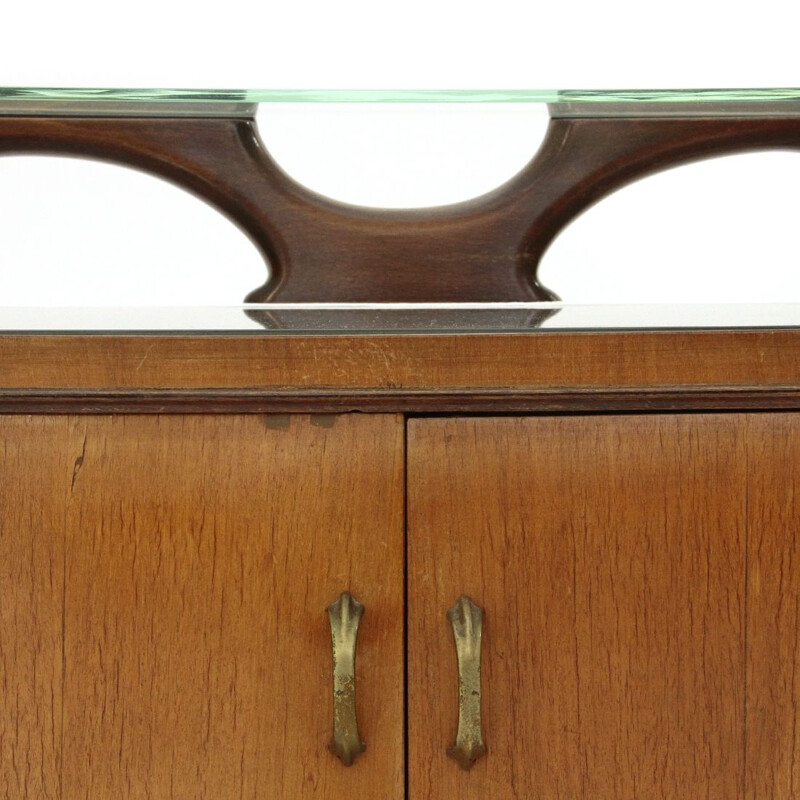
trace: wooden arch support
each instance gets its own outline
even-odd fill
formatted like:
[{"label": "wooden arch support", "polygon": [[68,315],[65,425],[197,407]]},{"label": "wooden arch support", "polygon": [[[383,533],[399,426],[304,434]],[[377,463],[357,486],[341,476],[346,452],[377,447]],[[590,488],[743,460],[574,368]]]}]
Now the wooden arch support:
[{"label": "wooden arch support", "polygon": [[382,210],[347,205],[319,196],[291,179],[279,168],[261,143],[254,118],[165,118],[13,116],[0,118],[0,154],[55,154],[97,159],[140,169],[170,181],[209,202],[236,223],[253,239],[271,265],[269,280],[247,296],[250,302],[429,302],[550,300],[556,296],[537,282],[536,270],[543,253],[562,229],[583,210],[621,186],[659,170],[712,156],[765,149],[800,149],[800,117],[569,118],[551,120],[539,152],[524,169],[498,189],[470,201],[430,209]]}]

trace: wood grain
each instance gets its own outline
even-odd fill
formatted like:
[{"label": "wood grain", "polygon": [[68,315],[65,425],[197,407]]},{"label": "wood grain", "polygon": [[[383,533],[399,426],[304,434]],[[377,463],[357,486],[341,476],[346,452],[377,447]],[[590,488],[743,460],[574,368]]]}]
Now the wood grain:
[{"label": "wood grain", "polygon": [[[3,422],[6,433],[2,552],[3,602],[3,776],[9,797],[165,799],[402,797],[404,789],[403,740],[403,426],[401,417],[344,415],[318,418],[249,416],[14,418]],[[357,666],[359,722],[368,750],[352,768],[345,768],[327,749],[332,726],[330,629],[325,609],[347,587],[367,608],[359,634]],[[65,638],[62,678],[61,627]]]},{"label": "wood grain", "polygon": [[60,784],[62,701],[62,641],[64,574],[64,516],[73,464],[81,449],[76,450],[71,421],[65,417],[5,417],[0,417],[0,796],[9,800],[52,800],[63,797]]},{"label": "wood grain", "polygon": [[[396,410],[413,410],[415,402],[430,410],[440,396],[457,408],[500,410],[505,401],[514,410],[525,404],[569,408],[571,401],[589,400],[600,392],[595,408],[647,407],[662,396],[679,407],[691,407],[694,398],[741,392],[762,395],[773,389],[797,401],[800,391],[800,330],[736,331],[449,335],[331,336],[176,336],[34,335],[0,336],[0,392],[11,390],[11,402],[18,404],[25,392],[92,390],[101,398],[124,395],[131,390],[175,389],[184,395],[216,389],[284,404],[298,398],[303,402],[335,405],[344,411],[376,398],[386,401],[397,398]],[[392,402],[384,402],[382,409],[392,410]]]},{"label": "wood grain", "polygon": [[[408,429],[408,520],[409,798],[612,798],[741,797],[744,783],[745,439],[741,415],[607,416],[603,417],[414,419]],[[455,651],[444,613],[463,592],[485,609],[483,674],[486,756],[466,774],[444,754],[454,735],[457,712]]]},{"label": "wood grain", "polygon": [[747,797],[786,800],[800,796],[800,633],[800,431],[800,416],[793,414],[748,415],[748,608],[747,631],[748,662],[747,681]]}]

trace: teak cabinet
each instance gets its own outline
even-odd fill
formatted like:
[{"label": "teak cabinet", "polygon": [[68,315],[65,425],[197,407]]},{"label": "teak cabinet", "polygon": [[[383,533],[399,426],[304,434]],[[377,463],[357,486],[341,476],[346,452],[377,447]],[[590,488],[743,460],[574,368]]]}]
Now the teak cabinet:
[{"label": "teak cabinet", "polygon": [[[186,798],[413,798],[792,798],[800,795],[798,724],[800,459],[800,332],[703,333],[616,334],[438,337],[312,337],[0,336],[0,796],[7,798]],[[359,732],[367,748],[348,768],[328,750],[332,726],[332,651],[328,608],[346,590],[366,608],[358,630],[355,685]],[[483,609],[480,697],[486,753],[467,771],[446,754],[455,739],[459,708],[457,652],[447,612],[463,594]],[[693,359],[675,352],[688,336]],[[348,370],[332,373],[331,352]],[[547,374],[563,366],[559,383]]]}]

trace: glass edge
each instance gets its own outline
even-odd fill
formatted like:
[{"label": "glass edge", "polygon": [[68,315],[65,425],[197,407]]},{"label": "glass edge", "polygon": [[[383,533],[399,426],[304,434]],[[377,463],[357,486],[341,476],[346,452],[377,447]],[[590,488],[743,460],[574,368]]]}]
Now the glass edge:
[{"label": "glass edge", "polygon": [[96,102],[113,102],[118,101],[168,103],[190,102],[253,103],[466,103],[639,103],[770,102],[800,99],[800,88],[703,88],[681,89],[593,89],[559,90],[537,89],[242,89],[158,88],[33,87],[0,87],[0,100],[23,103],[33,101],[63,102],[67,101]]}]

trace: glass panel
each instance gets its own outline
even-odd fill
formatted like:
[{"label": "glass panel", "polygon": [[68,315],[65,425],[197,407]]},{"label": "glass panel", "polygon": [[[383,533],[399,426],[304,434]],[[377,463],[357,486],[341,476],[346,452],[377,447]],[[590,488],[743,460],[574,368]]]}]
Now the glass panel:
[{"label": "glass panel", "polygon": [[536,103],[547,104],[552,117],[700,116],[800,116],[800,88],[758,89],[617,90],[467,90],[463,89],[439,90],[193,89],[0,87],[0,114],[99,116],[198,116],[253,117],[257,103]]},{"label": "glass panel", "polygon": [[103,102],[230,103],[294,102],[418,103],[431,102],[486,103],[530,102],[551,103],[697,103],[734,103],[795,101],[800,100],[800,88],[723,89],[565,90],[527,89],[495,90],[468,89],[438,90],[405,90],[229,89],[102,88],[8,87],[0,87],[0,100],[75,102]]},{"label": "glass panel", "polygon": [[0,308],[0,333],[62,333],[69,332],[102,333],[225,333],[251,335],[288,334],[452,333],[467,332],[505,333],[598,330],[648,330],[800,328],[800,303],[749,304],[575,305],[559,303],[431,304],[275,304],[218,307],[36,308],[32,307]]}]

